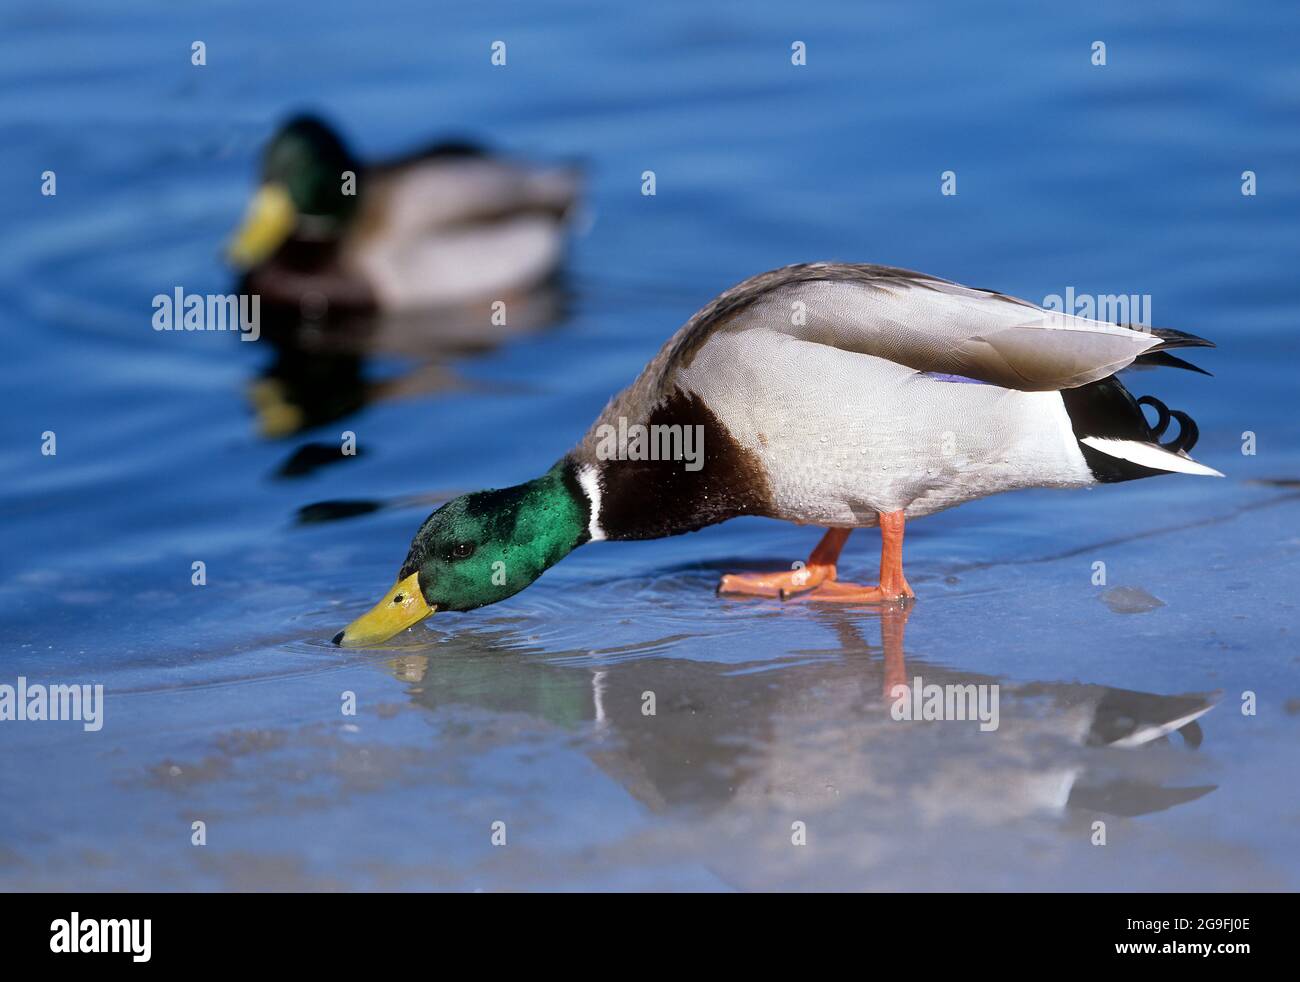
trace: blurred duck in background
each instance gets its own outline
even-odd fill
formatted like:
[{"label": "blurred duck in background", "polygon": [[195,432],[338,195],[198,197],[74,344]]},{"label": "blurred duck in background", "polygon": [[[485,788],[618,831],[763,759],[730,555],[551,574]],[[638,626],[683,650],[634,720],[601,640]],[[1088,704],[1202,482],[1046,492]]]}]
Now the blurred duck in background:
[{"label": "blurred duck in background", "polygon": [[369,164],[358,161],[335,131],[318,118],[302,114],[290,120],[275,134],[264,152],[260,185],[227,252],[229,261],[245,274],[243,288],[266,302],[332,309],[398,311],[459,304],[530,289],[552,277],[562,261],[566,232],[581,194],[582,175],[574,165],[538,165],[505,159],[463,142],[441,143],[400,159]]},{"label": "blurred duck in background", "polygon": [[[262,337],[275,349],[275,358],[248,387],[259,434],[275,440],[345,418],[376,399],[407,397],[464,387],[448,360],[489,351],[513,337],[545,329],[563,316],[568,295],[558,277],[568,232],[577,213],[582,184],[581,170],[573,164],[540,165],[505,159],[463,142],[444,142],[399,159],[368,164],[358,161],[334,129],[316,117],[300,114],[281,127],[264,150],[259,187],[226,255],[241,274],[238,293],[260,296]],[[371,380],[365,370],[368,356],[392,355],[406,366],[399,376]],[[281,472],[284,477],[305,472],[297,453]],[[494,315],[497,300],[508,304],[508,317]]]}]

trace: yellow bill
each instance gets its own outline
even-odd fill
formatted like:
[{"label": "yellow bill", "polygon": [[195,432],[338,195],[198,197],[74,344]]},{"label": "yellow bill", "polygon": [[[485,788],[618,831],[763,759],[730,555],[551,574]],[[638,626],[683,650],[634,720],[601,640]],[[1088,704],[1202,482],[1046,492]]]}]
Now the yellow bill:
[{"label": "yellow bill", "polygon": [[269,257],[288,237],[297,223],[297,214],[288,191],[282,184],[270,183],[263,185],[252,199],[242,224],[227,247],[227,259],[239,269],[248,269]]},{"label": "yellow bill", "polygon": [[350,624],[334,638],[335,644],[351,647],[360,647],[382,643],[434,613],[437,607],[430,607],[421,593],[418,582],[418,573],[413,573],[405,579],[398,581],[379,603],[368,612]]}]

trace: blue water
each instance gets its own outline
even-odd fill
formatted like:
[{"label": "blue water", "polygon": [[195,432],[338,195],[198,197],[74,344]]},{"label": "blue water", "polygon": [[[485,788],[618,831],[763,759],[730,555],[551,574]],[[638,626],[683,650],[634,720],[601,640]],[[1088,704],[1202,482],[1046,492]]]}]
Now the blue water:
[{"label": "blue water", "polygon": [[[104,684],[104,725],[0,721],[0,883],[7,888],[1295,889],[1300,886],[1300,797],[1293,779],[1300,717],[1296,604],[1300,458],[1296,392],[1300,70],[1293,55],[1300,14],[1292,5],[1187,3],[1161,12],[1108,0],[1074,11],[1021,2],[976,8],[918,3],[567,5],[316,4],[310,17],[242,0],[215,5],[57,3],[4,11],[0,36],[0,318],[7,368],[0,421],[0,679]],[[1199,458],[1229,475],[1225,481],[1171,477],[1082,492],[1035,492],[984,500],[908,527],[908,576],[920,599],[908,613],[721,601],[712,592],[722,570],[786,566],[812,548],[816,531],[745,519],[674,540],[584,547],[514,600],[469,614],[440,614],[379,652],[339,651],[328,639],[389,587],[425,505],[304,526],[297,510],[322,500],[387,500],[514,483],[542,473],[683,321],[720,290],[757,271],[813,258],[890,263],[1033,299],[1065,293],[1150,295],[1154,322],[1214,338],[1220,347],[1196,358],[1215,378],[1163,370],[1128,382],[1196,415]],[[561,301],[530,330],[481,344],[404,324],[345,373],[355,403],[321,425],[275,440],[259,434],[249,394],[277,357],[268,344],[150,329],[154,294],[229,290],[219,253],[252,187],[258,150],[280,118],[306,106],[330,116],[366,157],[397,153],[441,134],[471,135],[524,156],[587,161],[588,213],[571,249]],[[1221,691],[1197,748],[1179,737],[1130,751],[1080,745],[1071,723],[1106,687],[1154,695]],[[904,656],[907,676],[1001,684],[1003,728],[987,735],[963,723],[895,724],[880,693]],[[335,445],[352,430],[361,452],[291,477],[279,473],[304,444]],[[845,555],[846,579],[871,579],[876,534],[858,532]],[[1117,586],[1145,591],[1163,604],[1128,613]],[[488,62],[496,39],[508,42],[506,67]],[[39,194],[43,171],[57,172],[57,196]],[[807,42],[807,66],[790,65],[792,42]],[[206,42],[207,66],[189,64],[193,40]],[[1107,42],[1107,65],[1089,63],[1094,40]],[[641,195],[643,171],[656,171],[657,195]],[[206,822],[207,845],[191,845],[193,822]],[[41,455],[43,432],[57,434],[57,455]],[[206,563],[207,585],[191,585],[193,562]]]}]

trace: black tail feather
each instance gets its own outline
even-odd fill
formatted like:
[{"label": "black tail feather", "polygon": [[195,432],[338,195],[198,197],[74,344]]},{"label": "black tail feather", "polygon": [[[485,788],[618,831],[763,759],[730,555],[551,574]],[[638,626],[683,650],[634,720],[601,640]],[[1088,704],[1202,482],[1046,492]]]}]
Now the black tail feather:
[{"label": "black tail feather", "polygon": [[1146,395],[1135,400],[1139,406],[1151,406],[1158,412],[1157,423],[1149,426],[1151,439],[1155,442],[1164,433],[1171,419],[1171,414],[1166,405],[1161,401],[1152,396]]},{"label": "black tail feather", "polygon": [[1184,412],[1177,410],[1170,411],[1171,416],[1179,422],[1180,429],[1176,439],[1160,445],[1165,448],[1184,453],[1189,453],[1199,439],[1199,429],[1190,416]]},{"label": "black tail feather", "polygon": [[1193,347],[1217,347],[1213,342],[1190,333],[1167,328],[1150,328],[1148,332],[1161,339],[1162,343],[1157,350],[1166,350],[1170,348]]},{"label": "black tail feather", "polygon": [[[1179,410],[1171,410],[1161,401],[1154,396],[1146,395],[1136,399],[1137,406],[1150,406],[1156,410],[1158,417],[1155,424],[1148,424],[1150,440],[1165,449],[1175,452],[1189,452],[1195,445],[1199,437],[1199,429],[1189,415]],[[1179,427],[1176,437],[1163,443],[1159,439],[1164,434],[1172,418],[1178,422]]]},{"label": "black tail feather", "polygon": [[1168,367],[1186,370],[1212,377],[1212,373],[1198,366],[1171,354],[1161,348],[1153,352],[1144,353],[1136,358],[1132,364],[1139,366]]}]

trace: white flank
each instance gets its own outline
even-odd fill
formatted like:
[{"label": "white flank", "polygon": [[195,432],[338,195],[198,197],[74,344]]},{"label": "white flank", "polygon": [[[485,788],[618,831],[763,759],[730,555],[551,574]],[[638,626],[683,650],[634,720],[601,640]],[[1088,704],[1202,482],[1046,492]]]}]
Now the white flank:
[{"label": "white flank", "polygon": [[598,475],[594,467],[587,465],[579,469],[577,476],[580,485],[586,494],[590,504],[590,516],[588,528],[590,539],[594,541],[600,541],[606,538],[605,534],[599,523],[599,519],[601,500],[601,492]]},{"label": "white flank", "polygon": [[1153,469],[1204,476],[1225,477],[1222,473],[1187,457],[1144,442],[1100,437],[1083,437],[1081,442],[1105,454]]}]

